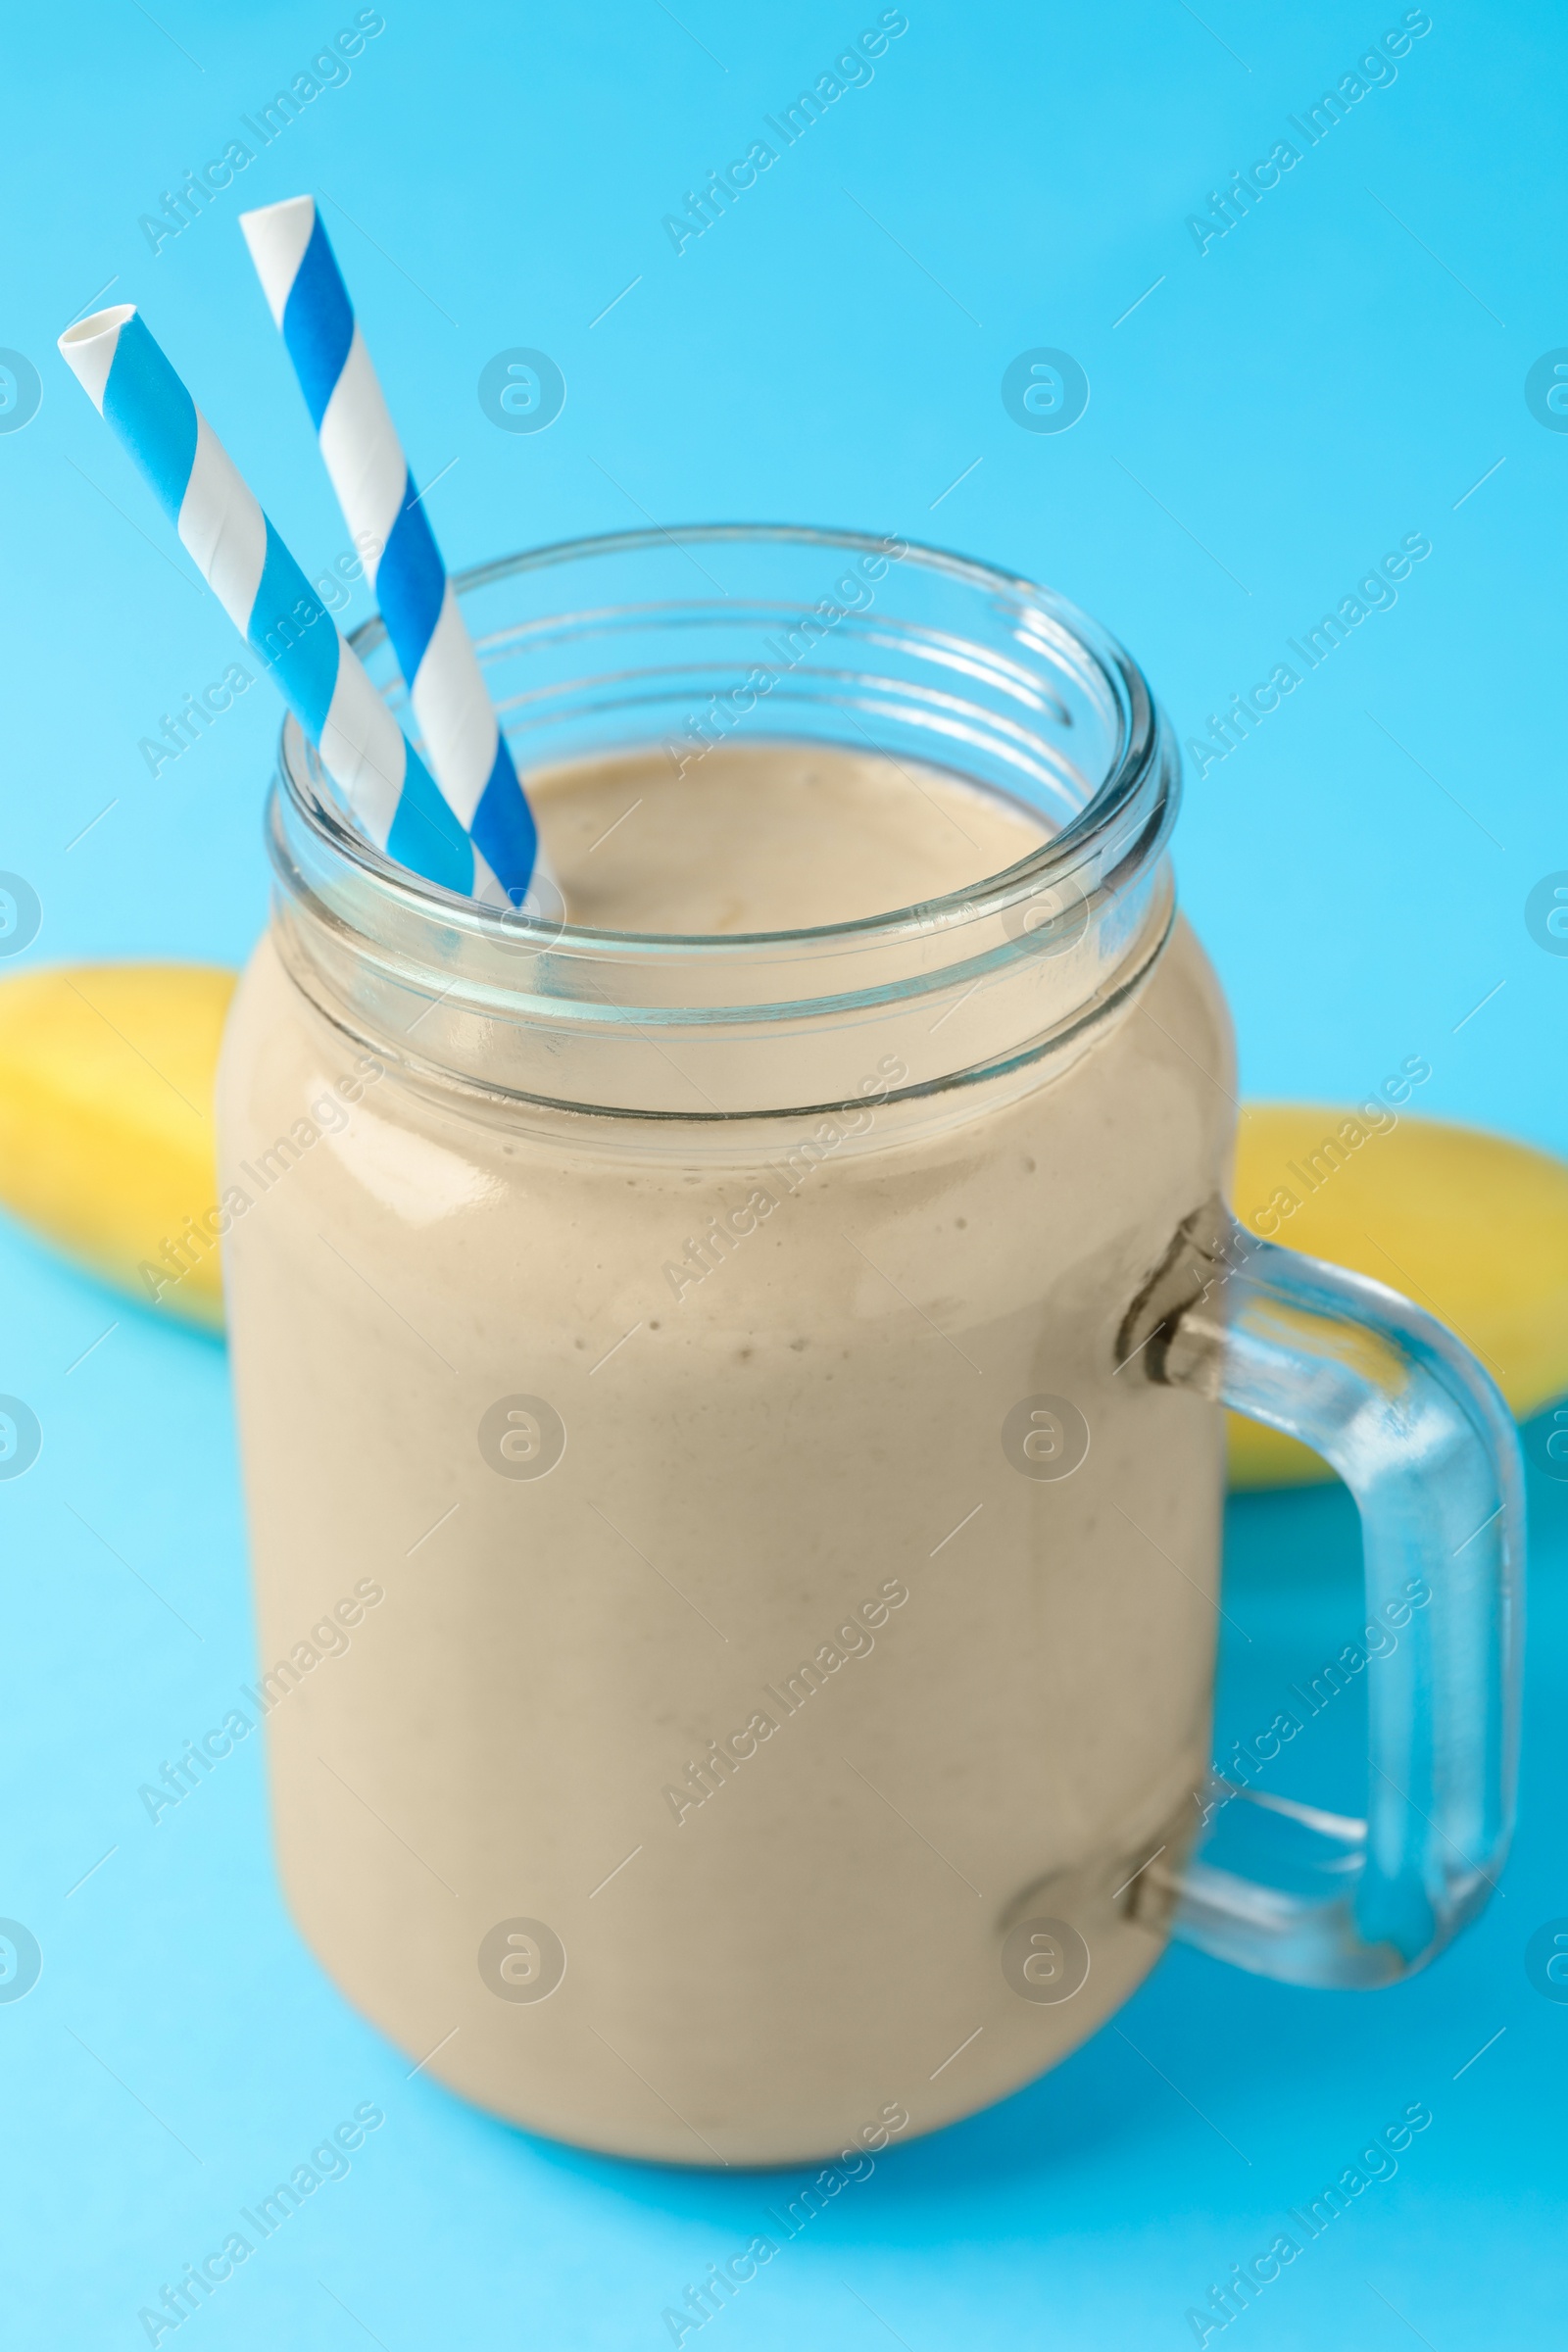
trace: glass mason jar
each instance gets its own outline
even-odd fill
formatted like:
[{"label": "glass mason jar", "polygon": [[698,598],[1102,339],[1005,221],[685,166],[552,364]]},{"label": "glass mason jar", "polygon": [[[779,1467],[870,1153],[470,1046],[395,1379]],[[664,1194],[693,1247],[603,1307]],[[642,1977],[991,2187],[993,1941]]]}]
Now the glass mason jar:
[{"label": "glass mason jar", "polygon": [[[1433,1956],[1486,1899],[1509,1837],[1516,1743],[1522,1518],[1516,1439],[1495,1389],[1449,1334],[1390,1291],[1244,1236],[1223,1207],[1236,1113],[1229,1018],[1201,951],[1177,915],[1167,847],[1179,794],[1175,744],[1127,654],[1054,594],[972,562],[846,533],[734,526],[601,538],[493,564],[459,585],[520,772],[609,754],[680,761],[712,742],[846,747],[955,773],[1034,812],[1047,836],[1018,863],[945,898],[810,930],[747,936],[625,936],[461,902],[394,867],[345,825],[292,721],[269,813],[275,907],[231,1017],[219,1102],[229,1316],[254,1555],[276,1851],[300,1930],[351,2001],[449,2086],[530,2129],[627,2156],[759,2166],[870,2148],[995,2101],[1064,2056],[1131,1993],[1172,1936],[1300,1985],[1386,1984]],[[1368,1616],[1396,1631],[1371,1674],[1367,1819],[1216,1788],[1208,1764],[1226,1404],[1304,1439],[1344,1474],[1363,1512]],[[407,701],[375,621],[356,641],[396,709]],[[1254,1877],[1226,1862],[1243,1822]]]}]

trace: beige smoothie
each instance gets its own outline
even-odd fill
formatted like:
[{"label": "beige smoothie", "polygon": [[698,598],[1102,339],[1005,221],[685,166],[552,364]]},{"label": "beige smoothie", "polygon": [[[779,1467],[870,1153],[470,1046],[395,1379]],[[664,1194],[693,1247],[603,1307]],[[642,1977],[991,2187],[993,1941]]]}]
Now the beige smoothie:
[{"label": "beige smoothie", "polygon": [[[1122,2001],[1163,1949],[1165,1873],[1192,1838],[1207,1757],[1221,1467],[1220,1413],[1117,1366],[1117,1330],[1182,1219],[1224,1185],[1235,1114],[1229,1023],[1202,954],[1180,921],[1142,978],[1073,1048],[899,1100],[906,1065],[869,1022],[861,1083],[795,1098],[838,1106],[725,1119],[568,1110],[431,1068],[430,1024],[379,1035],[260,947],[237,999],[220,1080],[221,1180],[235,1212],[224,1254],[254,1556],[276,1852],[296,1922],[344,1993],[433,2077],[528,2129],[630,2155],[704,2166],[791,2163],[931,2129],[1011,2091],[1067,2053]],[[939,770],[803,743],[719,747],[679,773],[662,751],[531,774],[542,833],[575,926],[660,938],[797,933],[944,897],[1025,858],[1044,830],[1029,808]],[[650,1038],[685,1079],[681,1046]]]}]

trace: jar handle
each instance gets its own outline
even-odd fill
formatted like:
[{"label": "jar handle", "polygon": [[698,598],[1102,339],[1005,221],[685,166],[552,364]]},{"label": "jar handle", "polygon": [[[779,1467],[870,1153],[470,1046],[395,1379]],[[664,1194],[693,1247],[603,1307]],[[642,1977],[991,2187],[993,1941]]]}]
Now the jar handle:
[{"label": "jar handle", "polygon": [[[1290,1984],[1343,1988],[1381,1985],[1406,1976],[1438,1953],[1490,1898],[1511,1836],[1518,1752],[1525,1522],[1520,1446],[1505,1404],[1486,1371],[1441,1323],[1381,1284],[1252,1237],[1216,1201],[1190,1219],[1124,1326],[1119,1359],[1141,1348],[1149,1379],[1200,1395],[1298,1439],[1324,1456],[1348,1484],[1361,1513],[1368,1634],[1386,1629],[1390,1646],[1368,1654],[1368,1818],[1359,1821],[1215,1780],[1204,1824],[1229,1814],[1168,1885],[1171,1932],[1214,1956]],[[1244,1822],[1260,1878],[1222,1866],[1216,1854]]]}]

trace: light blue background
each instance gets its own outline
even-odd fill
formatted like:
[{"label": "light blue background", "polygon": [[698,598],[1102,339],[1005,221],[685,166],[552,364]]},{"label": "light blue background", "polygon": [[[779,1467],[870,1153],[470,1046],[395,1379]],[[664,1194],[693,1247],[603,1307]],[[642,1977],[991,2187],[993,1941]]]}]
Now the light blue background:
[{"label": "light blue background", "polygon": [[[40,414],[0,445],[8,753],[0,773],[0,861],[38,889],[45,924],[24,961],[173,955],[239,962],[266,914],[259,815],[277,721],[259,688],[154,783],[136,741],[232,658],[228,626],[52,349],[91,298],[136,300],[310,570],[345,539],[235,221],[241,205],[318,190],[420,479],[450,563],[638,521],[764,516],[901,530],[1025,570],[1066,591],[1135,649],[1185,735],[1267,670],[1405,532],[1429,535],[1432,557],[1241,750],[1188,790],[1179,877],[1234,1003],[1249,1093],[1349,1096],[1419,1052],[1435,1071],[1421,1106],[1568,1150],[1561,1041],[1568,968],[1526,935],[1529,887],[1568,861],[1559,699],[1567,444],[1525,409],[1529,364],[1568,338],[1559,252],[1568,44],[1553,9],[1434,6],[1431,33],[1239,226],[1200,257],[1183,221],[1400,18],[1397,6],[1142,0],[1112,12],[910,0],[907,34],[714,228],[676,257],[660,220],[827,66],[875,8],[643,0],[551,12],[388,0],[385,30],[208,212],[153,257],[136,219],[296,74],[353,7],[93,4],[8,29],[8,255],[0,343],[31,355],[45,381]],[[627,2168],[533,2142],[465,2110],[406,2065],[345,2007],[292,1936],[271,1878],[255,1742],[154,1830],[135,1790],[254,1671],[223,1352],[141,1318],[9,1231],[0,1236],[0,1383],[41,1415],[44,1455],[0,1494],[5,1838],[0,1902],[43,1942],[43,1980],[0,2017],[8,2156],[0,2327],[19,2344],[141,2344],[136,2312],[361,2100],[380,2101],[386,2127],[188,2326],[209,2347],[657,2346],[662,2306],[756,2231],[794,2183]],[[1252,2348],[1510,2345],[1548,2340],[1568,2287],[1559,2151],[1567,2007],[1538,1997],[1522,1968],[1530,1932],[1568,1908],[1563,1834],[1566,1486],[1534,1483],[1535,1613],[1522,1839],[1491,1913],[1430,1975],[1376,1998],[1294,1994],[1175,1952],[1116,2023],[1050,2079],[990,2114],[881,2162],[711,2323],[705,2345],[1140,2347],[1193,2342],[1182,2315],[1414,2099],[1436,2119],[1402,2161],[1236,2324]],[[1285,1678],[1312,1671],[1356,1625],[1354,1522],[1334,1492],[1234,1505],[1222,1738],[1268,1720]],[[514,345],[542,346],[565,372],[566,408],[545,434],[500,433],[474,396],[483,363]],[[1001,406],[1004,368],[1037,344],[1073,352],[1093,394],[1071,432],[1024,433]],[[1354,1804],[1360,1728],[1349,1698],[1292,1750],[1293,1786]]]}]

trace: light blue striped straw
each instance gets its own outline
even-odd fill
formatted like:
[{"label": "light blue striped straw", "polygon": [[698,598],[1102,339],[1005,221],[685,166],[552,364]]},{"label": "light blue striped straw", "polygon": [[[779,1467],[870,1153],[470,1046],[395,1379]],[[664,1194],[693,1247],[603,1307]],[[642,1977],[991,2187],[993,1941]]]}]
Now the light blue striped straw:
[{"label": "light blue striped straw", "polygon": [[374,688],[138,313],[130,306],[116,306],[86,318],[58,339],[61,352],[144,476],[226,612],[268,667],[360,826],[377,847],[420,876],[455,892],[504,906],[508,896]]},{"label": "light blue striped straw", "polygon": [[539,854],[535,823],[484,683],[476,656],[314,199],[303,196],[241,214],[241,222],[263,288],[293,364],[345,521],[368,568],[436,777],[491,867],[514,902],[522,899]]}]

